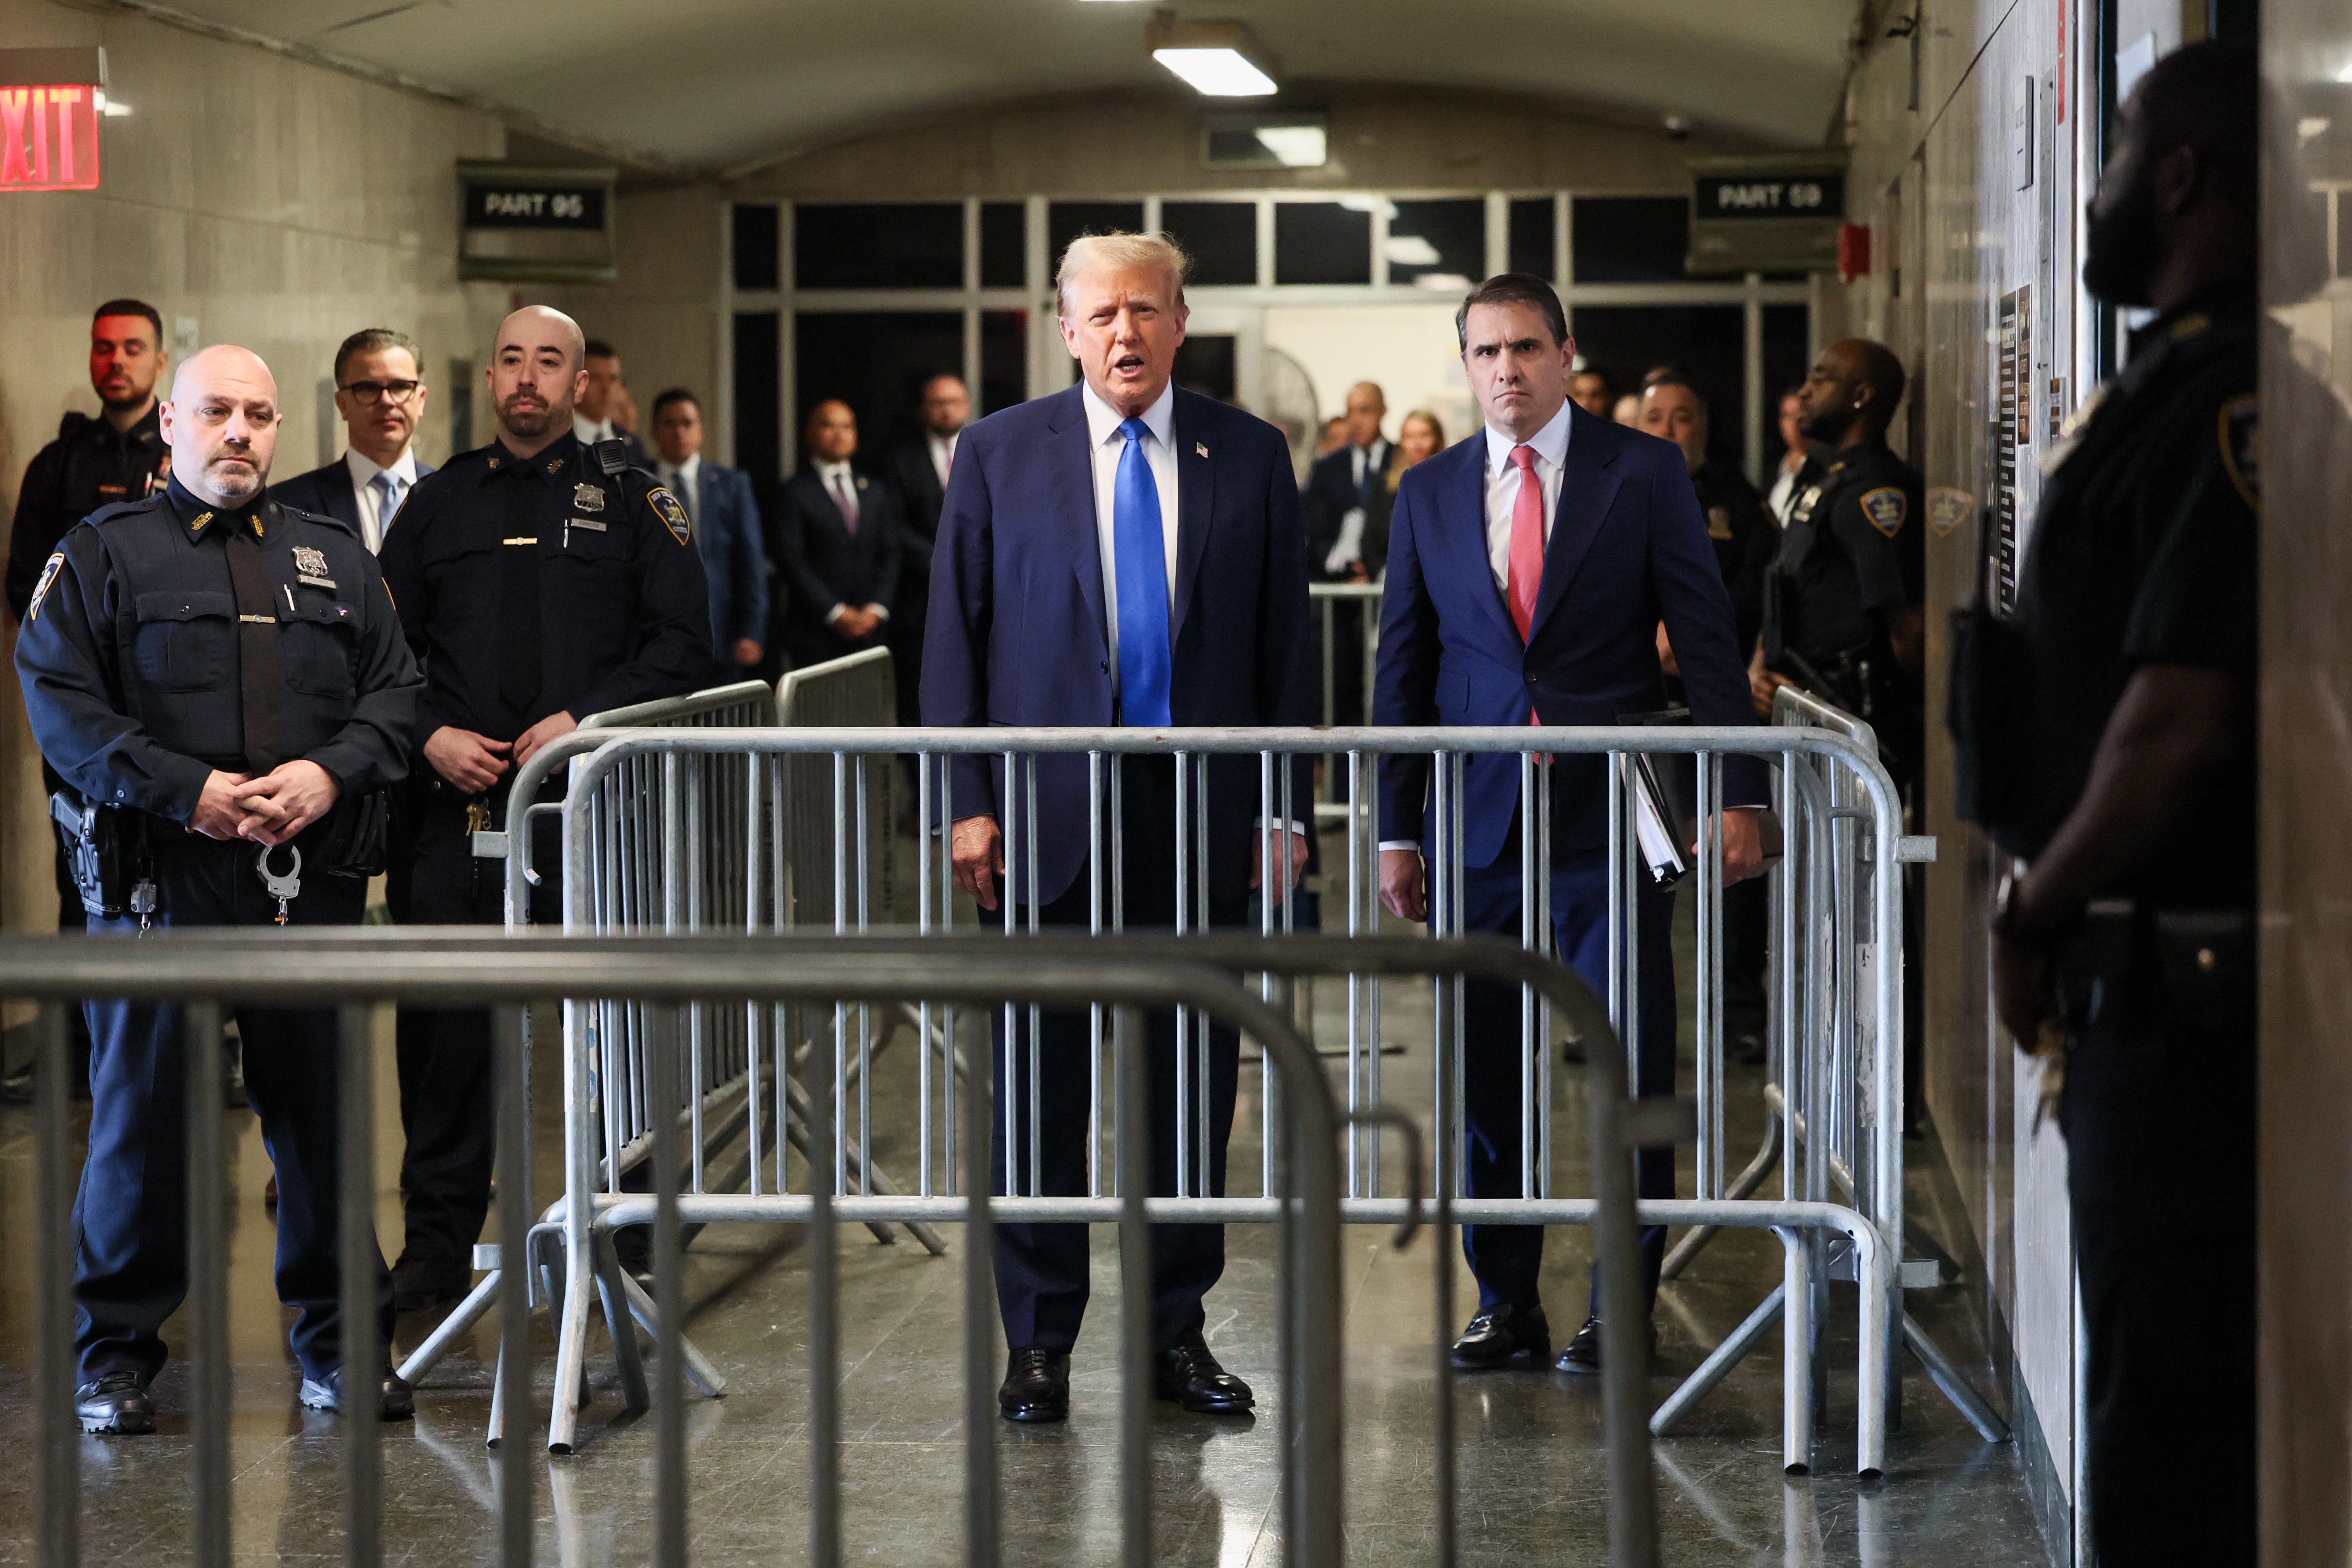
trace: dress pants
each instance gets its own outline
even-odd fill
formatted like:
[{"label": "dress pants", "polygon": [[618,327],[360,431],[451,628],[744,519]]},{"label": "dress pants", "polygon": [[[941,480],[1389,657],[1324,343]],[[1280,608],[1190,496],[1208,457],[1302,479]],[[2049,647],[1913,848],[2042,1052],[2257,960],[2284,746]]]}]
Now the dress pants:
[{"label": "dress pants", "polygon": [[[1521,1005],[1517,986],[1475,978],[1465,983],[1464,1029],[1465,1194],[1471,1197],[1530,1197],[1521,1184]],[[1634,1092],[1643,1096],[1670,1095],[1675,1083],[1676,1007],[1671,950],[1672,891],[1649,887],[1645,880],[1637,905],[1641,1014]],[[1558,952],[1605,1002],[1608,994],[1609,872],[1605,852],[1573,857],[1552,870],[1551,915]],[[1483,1224],[1463,1226],[1463,1249],[1480,1288],[1480,1310],[1537,1305],[1544,1227]],[[1465,921],[1469,931],[1520,937],[1523,880],[1516,830],[1492,865],[1466,869],[1463,885]],[[1674,1150],[1645,1147],[1636,1155],[1637,1194],[1645,1199],[1674,1194]],[[1646,1299],[1654,1299],[1664,1258],[1664,1228],[1654,1226],[1641,1232]],[[1589,1310],[1598,1316],[1601,1289],[1595,1269]]]},{"label": "dress pants", "polygon": [[[160,1330],[186,1293],[185,1008],[178,1005],[95,999],[84,1005],[94,1043],[89,1151],[77,1199],[76,1348],[85,1383],[121,1370],[152,1380],[167,1358]],[[333,1010],[236,1006],[247,1089],[278,1180],[275,1283],[280,1300],[298,1310],[290,1342],[306,1376],[323,1380],[340,1362],[340,1263],[338,1254],[338,1044]],[[187,836],[175,824],[152,823],[159,899],[153,923],[159,927],[270,926],[278,910],[256,871],[258,847]],[[312,845],[296,841],[310,853],[299,894],[289,906],[290,924],[357,925],[364,905],[364,883],[325,874]],[[136,919],[89,921],[92,934],[135,940],[140,929]],[[378,1258],[380,1325],[388,1345],[392,1321],[389,1279]],[[208,1037],[198,1048],[217,1052],[218,1041]]]},{"label": "dress pants", "polygon": [[[1088,1117],[1092,1086],[1090,1016],[1085,1010],[1045,1009],[1037,1035],[1035,1181],[1032,1180],[1028,1009],[1015,1006],[1009,1049],[1003,1008],[994,1020],[997,1096],[992,1123],[992,1190],[999,1194],[1084,1195],[1087,1191]],[[1089,1236],[1085,1224],[1000,1224],[996,1229],[995,1263],[1001,1310],[1009,1346],[1067,1349],[1076,1342],[1089,1290]],[[1123,783],[1125,930],[1172,929],[1175,910],[1174,777],[1172,758],[1129,758]],[[1203,1297],[1222,1275],[1225,1257],[1223,1226],[1160,1224],[1151,1227],[1151,1319],[1153,1349],[1166,1348],[1204,1326]],[[1224,1195],[1227,1144],[1235,1106],[1239,1046],[1235,1030],[1209,1028],[1206,1084],[1199,1072],[1198,1015],[1185,1050],[1187,1194]],[[1151,1195],[1176,1195],[1178,1170],[1179,1044],[1174,1011],[1145,1014],[1150,1076]],[[1070,890],[1039,910],[1040,927],[1086,930],[1091,919],[1090,877],[1083,866]],[[1247,895],[1211,898],[1211,924],[1239,928],[1246,919]],[[1114,1101],[1112,1018],[1105,1010],[1101,1080],[1107,1126]],[[1197,1179],[1202,1138],[1207,1140],[1209,1185],[1204,1194]],[[1007,1109],[1013,1131],[1008,1184]],[[1113,879],[1104,876],[1107,912]],[[1103,1192],[1114,1185],[1106,1169]],[[1025,905],[1015,915],[1025,927]]]},{"label": "dress pants", "polygon": [[[401,1116],[405,1142],[403,1167],[406,1250],[437,1252],[463,1262],[468,1259],[487,1217],[495,1152],[491,1013],[486,1009],[401,1008],[396,1031]],[[394,854],[386,893],[394,919],[403,925],[504,925],[505,863],[474,858],[464,794],[429,773],[411,780],[404,801],[400,854]],[[532,863],[543,879],[531,894],[532,918],[542,923],[560,921],[557,833],[551,819],[541,818]]]},{"label": "dress pants", "polygon": [[2060,1116],[2068,1144],[2070,1204],[2087,1342],[2087,1451],[2091,1531],[2097,1560],[2108,1568],[2191,1563],[2201,1568],[2251,1568],[2256,1560],[2255,1017],[2251,951],[2213,975],[2169,983],[2146,941],[2115,1006],[2090,1027],[2068,1061]]}]

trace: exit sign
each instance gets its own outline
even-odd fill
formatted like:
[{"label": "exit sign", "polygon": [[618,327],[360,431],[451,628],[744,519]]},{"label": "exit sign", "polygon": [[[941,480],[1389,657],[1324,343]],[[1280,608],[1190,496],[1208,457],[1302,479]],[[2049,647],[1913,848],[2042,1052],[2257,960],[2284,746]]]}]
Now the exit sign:
[{"label": "exit sign", "polygon": [[0,49],[0,193],[95,189],[100,184],[99,124],[104,72],[103,51],[97,49]]}]

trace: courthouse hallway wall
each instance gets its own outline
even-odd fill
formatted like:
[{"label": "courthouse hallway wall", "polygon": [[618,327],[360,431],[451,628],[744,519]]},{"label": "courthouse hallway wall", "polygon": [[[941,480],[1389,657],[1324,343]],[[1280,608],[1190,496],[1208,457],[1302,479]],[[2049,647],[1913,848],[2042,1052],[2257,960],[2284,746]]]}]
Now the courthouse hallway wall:
[{"label": "courthouse hallway wall", "polygon": [[[0,36],[12,47],[105,47],[112,96],[133,112],[103,121],[99,191],[0,195],[0,523],[11,519],[25,468],[69,410],[97,411],[86,372],[89,310],[113,295],[143,297],[163,312],[167,347],[236,342],[257,351],[275,371],[287,416],[276,458],[281,477],[317,466],[322,450],[321,394],[336,343],[357,328],[383,324],[408,331],[423,344],[431,397],[419,440],[423,456],[436,462],[452,449],[450,360],[481,364],[506,289],[457,281],[455,160],[502,155],[505,130],[494,117],[138,18],[85,14],[40,0],[0,0]],[[0,923],[12,930],[48,930],[57,910],[39,772],[13,668],[14,625],[0,629],[0,650],[12,659],[0,688]],[[488,428],[487,396],[476,386],[474,437]]]}]

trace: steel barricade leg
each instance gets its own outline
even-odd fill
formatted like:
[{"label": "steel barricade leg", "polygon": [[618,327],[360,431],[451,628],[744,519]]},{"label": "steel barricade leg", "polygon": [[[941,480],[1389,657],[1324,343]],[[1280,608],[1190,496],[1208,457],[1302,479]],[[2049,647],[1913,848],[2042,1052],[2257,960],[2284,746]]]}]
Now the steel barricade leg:
[{"label": "steel barricade leg", "polygon": [[201,1568],[227,1568],[230,1546],[229,1399],[226,1233],[223,1213],[223,1058],[215,1044],[221,1037],[220,1008],[213,1003],[195,1003],[184,1011],[186,1098],[186,1181],[192,1495],[192,1561]]},{"label": "steel barricade leg", "polygon": [[65,1002],[43,1002],[37,1018],[36,1149],[37,1258],[36,1344],[36,1536],[38,1562],[70,1568],[79,1563],[80,1433],[73,1407],[76,1384],[72,1295],[77,1238],[73,1216],[75,1161],[71,1137],[73,1058],[68,1041]]},{"label": "steel barricade leg", "polygon": [[[353,1568],[376,1568],[381,1560],[381,1424],[377,1417],[377,1391],[383,1354],[378,1319],[378,1278],[382,1264],[374,1232],[373,1005],[348,1003],[336,1010],[339,1116],[338,1242],[340,1257],[340,1377],[341,1400],[346,1563]],[[185,1047],[193,1054],[210,1051],[210,1042],[189,1039]]]},{"label": "steel barricade leg", "polygon": [[1149,1568],[1152,1559],[1150,1457],[1152,1414],[1150,1239],[1145,1203],[1150,1187],[1148,1037],[1142,1015],[1131,1006],[1114,1010],[1113,1042],[1119,1067],[1114,1153],[1118,1164],[1120,1293],[1120,1499],[1123,1568]]},{"label": "steel barricade leg", "polygon": [[[499,1341],[495,1394],[502,1433],[504,1421],[528,1410],[530,1398],[529,1195],[524,1173],[530,1162],[530,1111],[525,1086],[527,1041],[523,1007],[499,1008],[494,1016],[494,1048],[496,1052],[498,1206],[501,1268],[491,1276],[500,1281]],[[531,1465],[524,1444],[500,1442],[498,1467],[500,1515],[499,1568],[530,1568],[533,1521]]]}]

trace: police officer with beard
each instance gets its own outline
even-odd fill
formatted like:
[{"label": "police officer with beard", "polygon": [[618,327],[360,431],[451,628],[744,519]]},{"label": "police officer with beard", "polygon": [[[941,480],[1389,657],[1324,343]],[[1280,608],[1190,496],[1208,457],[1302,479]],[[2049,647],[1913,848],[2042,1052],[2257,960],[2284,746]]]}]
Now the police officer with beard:
[{"label": "police officer with beard", "polygon": [[[504,864],[473,857],[471,834],[509,821],[508,788],[517,769],[587,714],[695,690],[711,670],[707,582],[684,506],[612,439],[583,446],[575,434],[573,404],[586,379],[583,335],[568,315],[530,306],[501,322],[487,377],[499,427],[490,446],[460,456],[417,483],[384,536],[381,564],[426,680],[414,731],[422,763],[411,779],[390,891],[394,918],[406,924],[503,923]],[[407,1237],[393,1281],[400,1310],[417,1310],[463,1295],[470,1283],[470,1252],[487,1216],[493,1153],[491,1024],[488,1011],[403,1008],[397,1024]],[[560,919],[551,874],[533,897],[535,919]]]},{"label": "police officer with beard", "polygon": [[2063,1080],[2060,1104],[2087,1350],[2088,1474],[2094,1552],[2105,1564],[2255,1563],[2255,793],[2258,88],[2252,49],[2207,41],[2158,60],[2117,114],[2109,162],[2089,212],[2084,286],[2106,303],[2153,310],[2118,376],[2084,402],[2048,469],[2010,620],[1976,606],[1956,626],[1951,712],[1962,810],[2018,859],[1993,921],[1995,1005],[2007,1028]]},{"label": "police officer with beard", "polygon": [[[16,651],[28,717],[45,758],[69,787],[52,798],[52,814],[68,828],[91,931],[131,938],[156,926],[358,924],[377,847],[361,841],[382,789],[403,777],[419,680],[372,556],[343,523],[282,508],[263,495],[279,421],[274,379],[257,355],[224,344],[181,365],[159,426],[173,462],[165,492],[100,510],[67,534],[37,579]],[[114,999],[85,1005],[93,1041],[89,1149],[76,1208],[78,1415],[92,1433],[152,1432],[151,1384],[167,1356],[160,1330],[185,1294],[184,1008]],[[304,1405],[334,1411],[345,1402],[337,1242],[337,1039],[332,1010],[238,1007],[247,1083],[282,1194],[277,1222],[277,1291],[298,1312],[291,1335]],[[386,1419],[411,1414],[409,1390],[386,1369],[365,1399]],[[391,1330],[388,1284],[379,1330]]]}]

